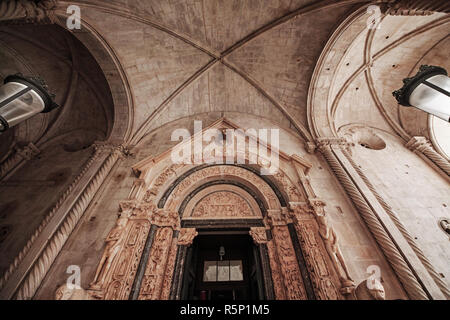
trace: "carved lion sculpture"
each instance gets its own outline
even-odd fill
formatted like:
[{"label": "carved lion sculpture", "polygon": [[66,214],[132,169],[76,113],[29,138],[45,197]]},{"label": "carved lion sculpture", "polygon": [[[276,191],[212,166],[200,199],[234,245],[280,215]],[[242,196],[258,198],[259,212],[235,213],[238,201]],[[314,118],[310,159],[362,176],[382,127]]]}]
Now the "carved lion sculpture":
[{"label": "carved lion sculpture", "polygon": [[357,300],[385,300],[385,290],[383,286],[378,280],[374,279],[369,283],[367,282],[370,280],[365,280],[358,285],[355,291],[355,295]]}]

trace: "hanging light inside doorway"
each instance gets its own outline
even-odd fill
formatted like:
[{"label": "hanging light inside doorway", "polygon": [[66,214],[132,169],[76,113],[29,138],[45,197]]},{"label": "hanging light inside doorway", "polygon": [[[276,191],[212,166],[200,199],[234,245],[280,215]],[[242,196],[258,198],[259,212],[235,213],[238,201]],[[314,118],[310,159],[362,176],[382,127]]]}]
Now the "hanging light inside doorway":
[{"label": "hanging light inside doorway", "polygon": [[407,106],[413,106],[419,109],[442,119],[450,123],[450,79],[448,76],[447,72],[444,68],[436,66],[422,65],[417,73],[414,77],[403,79],[404,86],[400,89],[393,92],[394,97],[395,97],[400,105]]},{"label": "hanging light inside doorway", "polygon": [[0,87],[0,132],[3,132],[39,113],[47,113],[59,106],[53,101],[54,95],[50,94],[44,81],[41,79],[33,77],[25,77],[20,74],[7,76],[4,81],[4,85]]},{"label": "hanging light inside doorway", "polygon": [[225,254],[225,248],[222,246],[220,246],[219,251],[220,261],[222,261]]}]

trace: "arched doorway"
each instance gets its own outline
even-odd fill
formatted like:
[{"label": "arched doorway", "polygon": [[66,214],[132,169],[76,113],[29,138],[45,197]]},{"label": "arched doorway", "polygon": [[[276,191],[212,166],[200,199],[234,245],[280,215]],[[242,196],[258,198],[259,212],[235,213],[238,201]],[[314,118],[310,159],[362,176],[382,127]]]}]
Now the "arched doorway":
[{"label": "arched doorway", "polygon": [[262,271],[258,247],[253,243],[248,230],[244,229],[227,229],[211,231],[205,230],[200,231],[187,255],[181,293],[181,300],[210,300],[214,301],[227,300],[263,300],[267,298],[264,292],[264,281],[270,279],[264,279]]},{"label": "arched doorway", "polygon": [[[330,227],[325,218],[324,202],[317,199],[309,184],[307,173],[310,165],[299,157],[280,154],[280,169],[271,176],[260,175],[261,166],[248,164],[176,164],[170,162],[170,153],[166,152],[159,157],[146,159],[137,164],[133,168],[138,177],[129,195],[129,199],[121,202],[121,215],[116,226],[107,238],[107,245],[94,280],[89,289],[91,296],[100,299],[200,299],[204,300],[227,299],[274,299],[289,300],[324,299],[343,299],[341,287],[346,290],[354,284],[347,274]],[[220,128],[232,126],[227,120],[221,119],[214,125]],[[231,278],[232,267],[237,278]]]}]

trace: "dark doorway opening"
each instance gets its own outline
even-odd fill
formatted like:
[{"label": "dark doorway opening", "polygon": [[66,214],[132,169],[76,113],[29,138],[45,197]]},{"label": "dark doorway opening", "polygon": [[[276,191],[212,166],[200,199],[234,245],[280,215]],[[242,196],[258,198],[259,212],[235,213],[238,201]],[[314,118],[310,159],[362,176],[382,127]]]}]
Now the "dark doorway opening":
[{"label": "dark doorway opening", "polygon": [[252,238],[248,235],[248,231],[223,233],[219,232],[213,232],[199,233],[187,255],[186,260],[181,298],[191,300],[211,300],[215,301],[228,300],[264,300],[264,284],[258,247],[254,245]]}]

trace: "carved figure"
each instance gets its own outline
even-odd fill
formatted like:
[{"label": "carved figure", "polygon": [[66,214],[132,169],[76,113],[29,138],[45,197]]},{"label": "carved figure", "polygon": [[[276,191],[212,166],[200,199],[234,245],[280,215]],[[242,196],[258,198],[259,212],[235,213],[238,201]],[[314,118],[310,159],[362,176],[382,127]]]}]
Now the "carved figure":
[{"label": "carved figure", "polygon": [[327,251],[334,264],[336,265],[338,270],[340,279],[343,286],[353,286],[353,281],[350,276],[347,268],[341,251],[338,245],[338,238],[334,230],[330,227],[327,219],[325,215],[318,215],[316,220],[319,226],[319,232],[324,242]]},{"label": "carved figure", "polygon": [[116,223],[116,225],[110,232],[106,240],[106,247],[104,253],[100,262],[97,268],[95,276],[93,281],[90,285],[91,289],[100,289],[105,280],[105,276],[118,252],[119,252],[123,245],[124,240],[123,233],[131,214],[130,212],[122,212],[122,213]]}]

